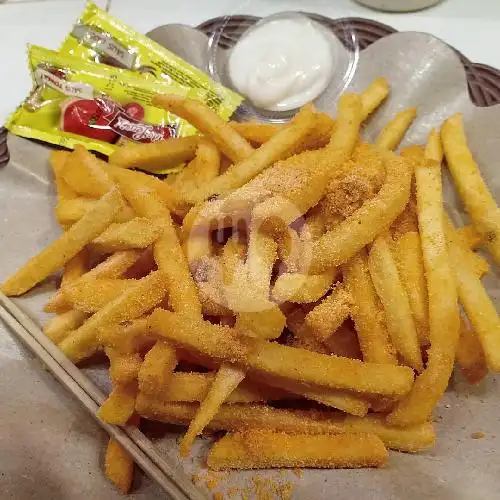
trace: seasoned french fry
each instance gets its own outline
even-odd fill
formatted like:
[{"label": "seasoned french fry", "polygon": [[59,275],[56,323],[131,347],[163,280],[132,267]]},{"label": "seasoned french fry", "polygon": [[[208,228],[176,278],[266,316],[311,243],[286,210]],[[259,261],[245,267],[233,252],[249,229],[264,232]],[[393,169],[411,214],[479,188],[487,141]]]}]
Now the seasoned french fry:
[{"label": "seasoned french fry", "polygon": [[114,165],[124,168],[136,168],[152,172],[156,172],[175,167],[194,158],[199,141],[199,137],[194,136],[190,137],[174,138],[161,141],[141,144],[139,143],[127,145],[116,149],[109,157],[109,162]]},{"label": "seasoned french fry", "polygon": [[216,146],[210,141],[199,139],[195,158],[189,164],[176,174],[174,181],[172,183],[172,187],[188,196],[190,192],[194,191],[212,181],[218,176],[220,168],[220,153]]},{"label": "seasoned french fry", "polygon": [[87,249],[84,249],[76,255],[70,260],[65,264],[61,284],[61,289],[68,285],[75,282],[79,278],[88,271],[88,253]]},{"label": "seasoned french fry", "polygon": [[[397,364],[394,348],[390,341],[384,318],[368,268],[367,252],[363,249],[342,267],[345,283],[351,297],[352,303],[350,309],[350,313],[355,325],[363,358],[366,362]],[[337,332],[331,336],[334,341],[337,336]]]},{"label": "seasoned french fry", "polygon": [[103,196],[115,186],[111,176],[107,173],[107,164],[93,155],[84,146],[76,145],[74,151],[68,159],[62,173],[67,184],[77,193],[82,196],[93,198],[99,198]]},{"label": "seasoned french fry", "polygon": [[[98,202],[98,200],[80,197],[76,197],[71,199],[63,200],[59,202],[55,210],[56,217],[61,225],[70,226],[77,222],[88,212],[93,209]],[[128,205],[124,205],[122,209],[115,215],[115,222],[126,222],[135,216],[134,211]]]},{"label": "seasoned french fry", "polygon": [[132,458],[128,453],[114,438],[110,438],[106,449],[105,462],[104,468],[106,477],[117,487],[119,491],[125,494],[130,490],[132,484],[134,468],[134,462]]},{"label": "seasoned french fry", "polygon": [[376,436],[372,434],[356,434],[322,435],[313,436],[261,430],[249,429],[241,432],[228,434],[214,444],[208,454],[207,463],[209,468],[218,470],[225,469],[253,469],[275,467],[350,468],[371,467],[380,467],[387,461],[388,454],[382,441]]},{"label": "seasoned french fry", "polygon": [[395,116],[384,128],[376,140],[375,144],[383,149],[390,150],[396,149],[402,140],[406,132],[411,125],[416,116],[416,108],[410,108],[400,112],[398,112]]},{"label": "seasoned french fry", "polygon": [[[121,277],[139,258],[142,253],[138,250],[127,250],[122,252],[118,252],[109,256],[108,258],[86,273],[75,284],[85,281],[90,281],[94,279],[113,279]],[[44,307],[44,312],[62,312],[67,310],[72,306],[64,294],[62,290],[59,290],[47,303]]]},{"label": "seasoned french fry", "polygon": [[456,282],[459,299],[476,333],[483,348],[488,368],[494,372],[500,371],[500,319],[494,305],[481,282],[467,262],[464,256],[465,251],[460,245],[456,233],[448,222],[446,230],[450,259]]},{"label": "seasoned french fry", "polygon": [[120,323],[106,326],[98,330],[98,340],[101,344],[124,354],[139,353],[147,350],[153,346],[157,339],[149,333],[146,317]]},{"label": "seasoned french fry", "polygon": [[123,194],[138,214],[156,222],[162,229],[162,233],[155,243],[154,248],[154,257],[159,269],[164,271],[170,285],[169,301],[172,308],[176,311],[181,311],[196,316],[201,316],[201,306],[196,286],[190,272],[186,258],[180,244],[172,219],[168,210],[162,202],[157,192],[144,183],[132,182],[129,176],[115,173]]},{"label": "seasoned french fry", "polygon": [[136,353],[129,353],[125,354],[115,349],[107,347],[105,351],[110,361],[110,377],[114,385],[127,384],[136,381],[143,362],[142,357]]},{"label": "seasoned french fry", "polygon": [[419,233],[414,231],[409,231],[399,237],[393,244],[393,252],[398,269],[399,275],[404,285],[408,298],[419,341],[422,346],[428,345],[429,339],[428,310],[428,301],[425,277],[425,273]]},{"label": "seasoned french fry", "polygon": [[74,330],[81,326],[88,316],[88,314],[78,310],[69,310],[55,316],[46,323],[43,330],[46,336],[52,340],[55,344],[59,343]]},{"label": "seasoned french fry", "polygon": [[66,162],[70,157],[71,153],[67,151],[55,150],[50,153],[50,161],[54,175],[58,200],[58,205],[62,202],[75,198],[77,195],[73,189],[68,185],[64,178],[63,174]]},{"label": "seasoned french fry", "polygon": [[260,372],[294,381],[338,389],[350,390],[363,393],[401,396],[407,393],[413,381],[413,373],[411,369],[404,367],[366,363],[355,360],[333,356],[322,355],[265,341],[238,339],[230,328],[212,324],[163,310],[157,308],[150,318],[150,325],[153,331],[176,344],[214,358],[243,365]]},{"label": "seasoned french fry", "polygon": [[89,318],[84,324],[61,342],[58,347],[75,363],[92,355],[99,346],[97,334],[100,329],[110,325],[138,318],[150,310],[164,300],[168,289],[166,275],[161,271],[151,272],[147,277],[137,281],[136,285],[128,290]]},{"label": "seasoned french fry", "polygon": [[178,357],[175,349],[168,342],[158,341],[146,355],[139,372],[139,388],[142,393],[153,394],[160,391],[170,383],[173,372],[178,362]]},{"label": "seasoned french fry", "polygon": [[289,156],[294,148],[304,139],[314,125],[314,110],[312,105],[303,108],[290,123],[284,127],[273,137],[259,148],[243,158],[224,173],[204,188],[200,190],[195,201],[199,201],[215,194],[226,194],[241,186],[259,174],[270,165]]},{"label": "seasoned french fry", "polygon": [[404,160],[389,153],[385,157],[385,162],[387,173],[385,182],[379,192],[374,198],[367,201],[352,215],[332,230],[325,233],[313,246],[313,258],[311,264],[311,272],[318,273],[348,261],[351,257],[369,243],[382,231],[388,228],[393,221],[403,210],[410,196],[411,173],[408,166]]},{"label": "seasoned french fry", "polygon": [[395,261],[391,251],[388,236],[383,234],[377,237],[373,243],[368,258],[368,266],[375,289],[383,305],[385,313],[387,326],[393,345],[402,357],[407,365],[419,372],[423,371],[423,365],[420,347],[407,293],[401,281]]},{"label": "seasoned french fry", "polygon": [[236,318],[235,329],[247,336],[263,339],[274,339],[280,337],[286,322],[286,318],[279,308],[275,305],[270,305],[269,308],[252,312],[251,311],[239,312]]},{"label": "seasoned french fry", "polygon": [[315,388],[308,385],[284,380],[280,378],[266,376],[264,377],[260,376],[260,380],[271,386],[284,389],[291,393],[299,395],[307,399],[318,402],[326,406],[336,408],[346,413],[362,417],[367,414],[369,407],[368,401],[357,395],[351,392],[331,389]]},{"label": "seasoned french fry", "polygon": [[100,279],[96,280],[80,280],[72,285],[68,285],[63,292],[68,301],[74,309],[89,314],[97,312],[110,302],[134,286],[138,282],[135,280],[109,279]]},{"label": "seasoned french fry", "polygon": [[352,300],[350,294],[344,286],[340,284],[333,289],[331,294],[324,299],[308,313],[305,318],[305,323],[311,332],[321,341],[325,340],[340,327],[350,314],[351,304]]},{"label": "seasoned french fry", "polygon": [[483,380],[488,373],[488,369],[486,365],[485,357],[483,348],[474,329],[466,322],[464,318],[461,318],[460,335],[456,353],[456,358],[460,366],[462,373],[469,383],[473,384],[477,384]]},{"label": "seasoned french fry", "polygon": [[193,442],[218,412],[221,406],[244,379],[246,375],[246,370],[237,366],[226,363],[222,365],[215,376],[206,396],[201,403],[199,409],[191,422],[187,431],[180,444],[180,450],[181,456],[185,456],[189,455]]},{"label": "seasoned french fry", "polygon": [[484,240],[483,236],[478,233],[476,229],[473,225],[467,225],[462,227],[457,230],[462,241],[465,246],[472,250],[482,247],[484,244]]},{"label": "seasoned french fry", "polygon": [[160,236],[162,232],[161,226],[154,221],[143,217],[136,217],[127,222],[111,224],[101,235],[92,242],[95,249],[102,253],[109,253],[131,249],[142,249],[146,248],[155,242]]},{"label": "seasoned french fry", "polygon": [[201,132],[209,137],[219,148],[223,153],[235,163],[249,157],[254,151],[248,142],[244,139],[225,122],[213,111],[201,102],[174,95],[155,95],[152,101],[154,105],[167,110],[185,119]]},{"label": "seasoned french fry", "polygon": [[337,121],[328,146],[332,150],[339,150],[347,152],[350,157],[358,141],[358,136],[363,116],[362,101],[360,96],[350,93],[345,93],[340,96],[338,102]]},{"label": "seasoned french fry", "polygon": [[296,303],[307,303],[316,302],[328,292],[337,273],[336,269],[331,269],[322,274],[314,275],[310,275],[299,273],[282,273],[276,280],[272,292],[273,299],[279,302],[283,302],[288,301]]},{"label": "seasoned french fry", "polygon": [[490,252],[497,264],[500,264],[500,211],[494,198],[482,178],[479,168],[468,147],[461,114],[456,114],[445,122],[441,130],[441,134],[448,167],[452,175],[456,187],[461,199],[477,230],[485,239],[485,247]]},{"label": "seasoned french fry", "polygon": [[362,109],[364,120],[376,110],[387,97],[389,93],[389,84],[385,78],[377,78],[361,93]]},{"label": "seasoned french fry", "polygon": [[395,425],[406,426],[426,422],[429,418],[434,408],[444,393],[453,369],[458,336],[459,322],[456,285],[449,259],[444,227],[441,172],[440,164],[431,160],[426,160],[416,167],[415,172],[419,226],[429,302],[429,330],[430,348],[427,352],[428,359],[426,368],[417,378],[411,391],[388,416],[388,423]]},{"label": "seasoned french fry", "polygon": [[[429,422],[405,428],[391,426],[386,423],[383,416],[369,414],[365,417],[345,416],[337,412],[309,410],[292,410],[275,408],[263,405],[253,404],[224,404],[208,426],[209,430],[219,430],[238,431],[250,428],[275,430],[288,433],[317,435],[326,434],[340,434],[346,432],[368,432],[378,435],[387,447],[398,450],[412,452],[430,448],[435,440],[435,434],[431,423]],[[150,398],[139,393],[137,400],[137,412],[147,418],[167,423],[186,425],[190,422],[198,406],[196,403],[168,402]]]},{"label": "seasoned french fry", "polygon": [[18,296],[28,291],[64,265],[77,254],[89,243],[104,231],[113,221],[116,214],[123,206],[123,200],[118,190],[113,189],[101,199],[94,209],[87,213],[82,219],[36,256],[29,260],[27,264],[4,282],[1,288],[4,293],[9,296]]},{"label": "seasoned french fry", "polygon": [[101,406],[98,412],[98,415],[100,419],[109,424],[122,425],[126,424],[130,417],[133,415],[135,408],[137,393],[137,381],[126,384],[120,384],[114,387],[108,397]]},{"label": "seasoned french fry", "polygon": [[434,429],[431,422],[427,422],[413,426],[402,428],[389,426],[385,421],[385,415],[380,415],[370,414],[363,418],[347,415],[342,422],[342,426],[345,432],[364,432],[377,435],[388,448],[408,452],[418,452],[430,448],[434,445],[436,438]]},{"label": "seasoned french fry", "polygon": [[284,128],[284,124],[279,124],[253,121],[241,122],[230,121],[229,124],[238,134],[251,143],[253,143],[259,146],[269,141],[270,139]]},{"label": "seasoned french fry", "polygon": [[[161,387],[158,392],[150,396],[153,400],[159,399],[166,402],[170,401],[175,402],[202,402],[206,397],[214,379],[214,373],[194,373],[174,372],[171,377],[171,382],[165,386]],[[290,399],[296,397],[281,389],[272,387],[252,381],[245,380],[239,384],[237,388],[226,398],[226,403],[239,403],[262,402],[277,400]],[[148,397],[148,394],[143,394],[144,399]]]},{"label": "seasoned french fry", "polygon": [[442,163],[444,154],[443,147],[441,140],[441,135],[439,129],[433,129],[429,134],[426,146],[424,151],[424,155],[426,159],[432,160],[440,164]]}]

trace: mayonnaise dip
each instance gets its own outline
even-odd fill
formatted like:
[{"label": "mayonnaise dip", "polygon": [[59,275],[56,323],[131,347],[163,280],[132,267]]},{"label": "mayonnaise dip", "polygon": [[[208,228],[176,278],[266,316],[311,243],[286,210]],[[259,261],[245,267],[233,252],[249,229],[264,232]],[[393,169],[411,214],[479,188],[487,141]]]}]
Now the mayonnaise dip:
[{"label": "mayonnaise dip", "polygon": [[255,106],[273,111],[287,111],[297,108],[314,99],[323,92],[331,80],[334,66],[334,53],[329,33],[322,26],[302,15],[294,15],[287,18],[276,18],[262,21],[246,33],[232,49],[228,62],[228,75],[235,89],[246,96]]}]

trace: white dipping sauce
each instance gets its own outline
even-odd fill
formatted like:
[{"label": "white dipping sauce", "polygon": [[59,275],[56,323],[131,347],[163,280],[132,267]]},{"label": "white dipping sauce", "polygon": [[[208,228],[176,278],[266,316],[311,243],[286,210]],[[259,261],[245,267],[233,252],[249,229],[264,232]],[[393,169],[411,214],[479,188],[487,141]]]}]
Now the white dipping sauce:
[{"label": "white dipping sauce", "polygon": [[247,97],[254,105],[273,111],[287,111],[297,108],[314,99],[323,92],[331,80],[334,66],[334,56],[331,41],[322,26],[304,17],[287,18],[265,21],[257,25],[244,35],[231,51],[228,62],[228,74],[236,90]]}]

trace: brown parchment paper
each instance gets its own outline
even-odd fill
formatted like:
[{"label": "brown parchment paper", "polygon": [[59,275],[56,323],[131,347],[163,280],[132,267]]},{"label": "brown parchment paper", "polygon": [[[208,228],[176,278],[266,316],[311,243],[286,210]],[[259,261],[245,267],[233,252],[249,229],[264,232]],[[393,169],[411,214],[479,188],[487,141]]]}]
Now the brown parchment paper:
[{"label": "brown parchment paper", "polygon": [[[500,497],[500,427],[499,378],[491,375],[477,387],[469,387],[456,373],[445,396],[435,413],[438,442],[433,450],[416,455],[391,452],[388,466],[379,470],[305,470],[299,479],[292,471],[259,472],[258,476],[295,484],[292,499],[438,499],[442,500],[495,499]],[[121,498],[97,472],[97,465],[106,439],[81,408],[67,397],[31,358],[1,323],[0,325],[0,470],[5,472],[0,478],[0,489],[11,498]],[[441,41],[429,35],[416,33],[397,33],[375,43],[361,53],[358,68],[348,88],[356,91],[362,89],[374,78],[385,75],[392,87],[390,98],[367,124],[364,134],[372,140],[384,124],[398,111],[410,106],[417,107],[418,117],[407,135],[404,143],[424,143],[429,130],[457,111],[462,111],[471,148],[497,201],[500,193],[500,107],[476,108],[469,100],[464,70],[454,51]],[[0,281],[4,279],[58,235],[59,231],[53,215],[55,193],[47,160],[49,148],[17,137],[9,137],[11,162],[0,171]],[[55,287],[55,278],[18,301],[40,322],[47,320],[41,308]],[[176,441],[178,433],[149,425],[151,438],[166,454],[179,460]],[[250,485],[256,476],[255,472],[234,472],[206,495]],[[205,438],[198,441],[193,459],[183,462],[183,467],[191,474],[204,469],[201,458],[206,454],[210,440]],[[447,205],[457,222],[466,220],[452,187],[446,178],[445,187]],[[161,491],[146,478],[130,498],[161,498]],[[104,367],[85,367],[83,371],[103,389],[110,388]],[[500,289],[497,268],[485,281],[498,308]],[[334,113],[334,96],[327,93],[317,103],[319,108]],[[15,457],[20,448],[32,450],[33,460],[28,462]],[[82,468],[88,467],[91,475],[82,481]],[[474,432],[484,432],[484,439],[471,439]]]}]

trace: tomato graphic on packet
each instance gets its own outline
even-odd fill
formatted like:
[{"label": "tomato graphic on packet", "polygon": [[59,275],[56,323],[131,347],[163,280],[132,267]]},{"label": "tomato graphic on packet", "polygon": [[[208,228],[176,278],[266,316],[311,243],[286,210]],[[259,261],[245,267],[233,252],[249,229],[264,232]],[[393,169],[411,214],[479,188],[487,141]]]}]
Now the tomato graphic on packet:
[{"label": "tomato graphic on packet", "polygon": [[99,107],[94,99],[69,99],[64,102],[61,108],[60,128],[64,131],[102,141],[113,143],[119,135],[109,127],[109,121],[103,116],[103,112]]},{"label": "tomato graphic on packet", "polygon": [[124,106],[124,109],[127,115],[136,120],[140,121],[144,118],[145,114],[144,108],[140,105],[140,104],[132,102],[134,103],[129,103]]}]

